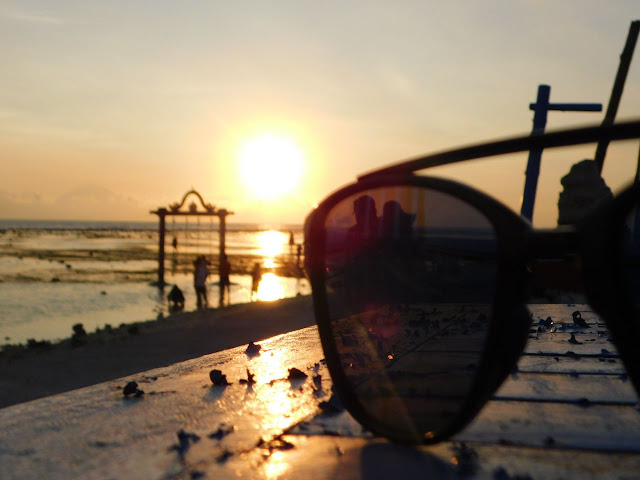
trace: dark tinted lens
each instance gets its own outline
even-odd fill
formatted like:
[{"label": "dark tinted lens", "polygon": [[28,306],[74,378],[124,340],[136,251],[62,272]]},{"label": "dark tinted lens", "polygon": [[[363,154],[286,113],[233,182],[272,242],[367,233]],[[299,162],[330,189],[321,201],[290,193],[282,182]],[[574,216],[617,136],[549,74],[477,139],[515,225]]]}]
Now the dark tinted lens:
[{"label": "dark tinted lens", "polygon": [[364,409],[384,430],[415,438],[431,434],[448,425],[468,396],[482,354],[491,313],[497,274],[497,239],[492,225],[480,211],[451,195],[421,187],[405,186],[372,189],[343,200],[331,210],[326,221],[326,286],[332,330],[343,371],[357,399]]},{"label": "dark tinted lens", "polygon": [[636,326],[640,328],[640,209],[636,208],[632,212],[627,218],[627,221],[624,227],[624,252],[623,267],[625,270],[628,297],[630,300],[634,310]]}]

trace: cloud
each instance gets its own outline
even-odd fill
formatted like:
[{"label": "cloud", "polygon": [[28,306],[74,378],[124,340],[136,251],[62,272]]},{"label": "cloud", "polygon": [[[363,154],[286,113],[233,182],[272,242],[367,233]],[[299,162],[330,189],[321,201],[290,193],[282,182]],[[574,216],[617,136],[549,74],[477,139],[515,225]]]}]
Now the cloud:
[{"label": "cloud", "polygon": [[148,210],[135,198],[118,194],[100,186],[88,185],[65,192],[57,197],[51,196],[43,196],[36,192],[14,193],[0,190],[0,218],[33,219],[82,220],[148,220]]},{"label": "cloud", "polygon": [[12,12],[8,13],[5,13],[5,17],[10,19],[28,23],[42,24],[57,25],[65,23],[64,19],[50,15],[42,13],[16,12]]}]

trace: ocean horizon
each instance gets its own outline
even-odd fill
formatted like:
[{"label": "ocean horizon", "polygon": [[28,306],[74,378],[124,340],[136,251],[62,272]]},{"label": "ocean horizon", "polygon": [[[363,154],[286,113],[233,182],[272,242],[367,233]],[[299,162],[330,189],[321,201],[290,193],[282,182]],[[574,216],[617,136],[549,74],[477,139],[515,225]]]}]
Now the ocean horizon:
[{"label": "ocean horizon", "polygon": [[[85,229],[106,230],[111,229],[134,230],[158,230],[158,221],[151,220],[147,221],[93,220],[61,220],[39,219],[0,219],[0,230],[13,229],[40,229],[44,230]],[[301,230],[303,224],[250,222],[237,222],[227,221],[226,225],[227,229],[236,231],[245,230]],[[202,229],[211,228],[218,231],[218,220],[211,222],[203,220],[200,224]],[[186,220],[174,221],[167,219],[167,227],[178,225],[178,228],[183,228]],[[187,222],[187,228],[195,230],[198,223],[194,218]]]}]

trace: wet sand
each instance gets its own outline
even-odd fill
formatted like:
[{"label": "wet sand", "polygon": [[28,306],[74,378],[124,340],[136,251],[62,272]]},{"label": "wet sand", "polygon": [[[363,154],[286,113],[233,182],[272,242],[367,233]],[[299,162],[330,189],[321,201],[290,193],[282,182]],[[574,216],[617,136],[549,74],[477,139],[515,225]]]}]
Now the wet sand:
[{"label": "wet sand", "polygon": [[175,314],[161,320],[126,325],[121,328],[89,334],[79,341],[73,342],[69,339],[51,346],[7,350],[0,353],[0,408],[71,390],[182,361],[241,345],[259,341],[273,336],[306,327],[314,324],[311,296],[301,296],[277,301],[234,305],[225,308]]}]

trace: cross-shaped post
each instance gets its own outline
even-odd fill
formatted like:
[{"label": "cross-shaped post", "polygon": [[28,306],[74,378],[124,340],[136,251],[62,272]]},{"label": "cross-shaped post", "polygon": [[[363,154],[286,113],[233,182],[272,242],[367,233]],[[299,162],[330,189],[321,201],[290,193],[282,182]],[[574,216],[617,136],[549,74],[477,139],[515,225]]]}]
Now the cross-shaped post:
[{"label": "cross-shaped post", "polygon": [[[602,111],[602,104],[596,103],[549,103],[550,93],[551,86],[542,84],[538,88],[536,103],[530,104],[530,110],[534,111],[532,135],[539,135],[544,133],[547,120],[547,113],[549,110],[572,111],[598,112]],[[521,215],[531,221],[533,217],[533,210],[534,206],[541,161],[542,149],[532,149],[529,154],[521,211]]]}]

